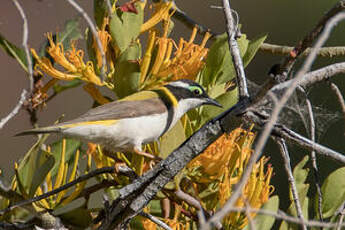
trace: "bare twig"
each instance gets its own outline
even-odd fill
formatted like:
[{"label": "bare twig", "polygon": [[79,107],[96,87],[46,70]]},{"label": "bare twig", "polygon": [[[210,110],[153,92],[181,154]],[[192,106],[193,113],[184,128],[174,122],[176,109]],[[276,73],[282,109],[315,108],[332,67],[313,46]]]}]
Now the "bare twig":
[{"label": "bare twig", "polygon": [[[315,180],[315,184],[318,195],[318,213],[321,221],[323,221],[322,208],[322,193],[321,188],[320,177],[317,162],[315,150],[312,150],[310,156],[311,154],[311,160],[314,174]],[[315,125],[314,116],[311,103],[309,99],[307,98],[306,97],[306,102],[308,110],[309,117],[310,123],[310,135],[311,141],[315,142]]]},{"label": "bare twig", "polygon": [[160,220],[156,217],[150,214],[145,212],[142,212],[138,214],[150,220],[156,224],[160,227],[166,230],[172,230],[167,224]]},{"label": "bare twig", "polygon": [[21,108],[23,104],[26,100],[28,93],[24,88],[21,94],[21,97],[19,101],[13,110],[5,117],[0,120],[0,129],[2,129],[7,122],[11,119],[18,113]]},{"label": "bare twig", "polygon": [[337,85],[331,82],[330,84],[331,88],[336,95],[339,103],[340,104],[343,115],[344,121],[345,119],[345,104],[344,97],[343,97],[341,92],[337,86]]},{"label": "bare twig", "polygon": [[[341,62],[343,63],[338,63],[327,66],[314,71],[309,72],[305,74],[301,80],[299,80],[298,85],[304,88],[309,87],[315,84],[316,83],[324,81],[331,78],[333,76],[343,73],[345,73],[345,62]],[[293,79],[277,85],[272,88],[271,91],[285,90],[285,89],[289,88],[293,80]]]},{"label": "bare twig", "polygon": [[[264,43],[260,46],[259,50],[268,53],[275,55],[284,55],[282,56],[290,55],[291,53],[294,49],[294,47],[277,45],[274,44]],[[323,47],[317,52],[317,56],[322,57],[328,58],[332,58],[338,56],[345,56],[345,47]],[[301,56],[308,56],[310,53],[312,49],[311,48],[307,48],[302,54],[301,52]]]},{"label": "bare twig", "polygon": [[227,214],[229,209],[233,206],[235,202],[241,194],[244,186],[247,182],[253,167],[261,153],[272,130],[275,124],[282,109],[298,85],[298,83],[310,68],[316,56],[317,50],[322,46],[329,36],[331,31],[336,24],[337,23],[345,18],[345,13],[340,13],[332,18],[327,24],[324,30],[311,53],[306,60],[300,71],[297,73],[291,85],[287,90],[279,101],[274,108],[270,119],[266,125],[258,140],[256,147],[253,154],[249,160],[245,170],[239,182],[236,186],[232,195],[223,208],[218,211],[214,216],[210,218],[206,225],[206,229],[210,228],[212,224],[220,220]]},{"label": "bare twig", "polygon": [[39,196],[34,197],[30,199],[21,201],[8,207],[8,208],[1,210],[0,211],[0,215],[4,215],[3,214],[12,210],[15,208],[21,207],[46,198],[69,188],[81,182],[89,179],[96,176],[107,173],[114,173],[116,168],[112,167],[102,167],[104,168],[99,168],[92,171],[86,174],[81,176],[74,180],[68,183],[67,183],[60,187],[56,189],[50,191]]},{"label": "bare twig", "polygon": [[226,21],[226,25],[228,37],[228,42],[230,50],[230,51],[236,72],[238,91],[239,89],[239,96],[240,100],[245,98],[249,98],[249,96],[244,69],[242,58],[241,59],[239,48],[236,40],[237,32],[237,27],[235,24],[232,14],[230,6],[229,0],[223,0],[223,10],[225,15]]},{"label": "bare twig", "polygon": [[30,54],[28,44],[28,33],[29,35],[28,22],[26,16],[23,9],[17,0],[12,0],[19,12],[23,20],[23,32],[22,45],[24,49],[26,57],[27,64],[27,68],[29,80],[29,89],[30,95],[33,91],[34,85],[33,72],[31,55]]},{"label": "bare twig", "polygon": [[[299,56],[309,47],[311,46],[314,41],[324,30],[327,26],[325,25],[330,23],[332,17],[333,17],[345,9],[345,1],[343,0],[338,2],[337,2],[333,8],[331,9],[323,16],[314,29],[307,34],[302,41],[300,41],[298,45],[291,51],[289,56],[287,56],[283,63],[280,67],[280,71],[279,74],[285,76],[280,80],[285,80],[287,76],[287,74],[291,69]],[[315,56],[319,50],[318,48],[317,50],[313,50],[310,54],[315,52]]]},{"label": "bare twig", "polygon": [[29,80],[29,85],[28,90],[23,89],[21,95],[20,99],[17,104],[14,108],[7,116],[0,120],[0,129],[2,129],[6,123],[16,115],[19,111],[26,100],[28,96],[30,96],[33,91],[34,84],[32,62],[28,46],[28,34],[29,32],[27,19],[23,9],[17,0],[12,0],[14,4],[19,12],[23,20],[23,34],[22,45],[24,49],[26,57],[27,63],[27,69]]},{"label": "bare twig", "polygon": [[345,156],[342,154],[331,149],[314,142],[303,136],[289,129],[283,125],[278,124],[274,127],[273,131],[273,135],[284,138],[285,140],[298,146],[311,151],[315,151],[320,155],[327,157],[339,163],[341,163],[345,164]]},{"label": "bare twig", "polygon": [[339,219],[337,223],[337,227],[336,230],[341,230],[342,225],[345,214],[345,209],[343,208],[344,209],[340,212],[340,216]]},{"label": "bare twig", "polygon": [[183,11],[176,5],[175,1],[173,1],[174,7],[170,10],[170,14],[174,12],[173,17],[180,21],[189,28],[192,29],[195,27],[197,27],[198,31],[198,33],[203,34],[204,34],[207,32],[208,32],[213,35],[210,30],[206,27],[200,24],[191,18]]},{"label": "bare twig", "polygon": [[306,220],[304,218],[302,209],[298,194],[297,188],[296,186],[295,179],[294,179],[291,167],[290,159],[287,147],[284,139],[279,138],[277,141],[284,163],[285,170],[288,176],[288,182],[289,182],[293,198],[294,203],[296,208],[297,216],[302,222],[302,226],[304,230],[308,229],[307,228],[305,224]]},{"label": "bare twig", "polygon": [[[345,0],[343,0],[338,2],[335,6],[324,15],[313,30],[305,36],[303,40],[299,42],[299,44],[289,53],[290,55],[285,58],[280,65],[275,65],[271,68],[270,73],[270,78],[266,81],[257,94],[253,97],[255,102],[259,101],[266,93],[269,90],[278,83],[284,82],[297,59],[306,49],[312,45],[312,43],[319,35],[324,29],[326,24],[333,16],[342,11],[345,7]],[[312,53],[316,53],[312,56],[316,55],[321,47],[318,47],[315,51],[313,48],[308,56],[310,57]]]},{"label": "bare twig", "polygon": [[101,78],[104,82],[106,79],[105,68],[106,62],[105,53],[100,39],[97,31],[96,27],[89,16],[85,11],[83,8],[81,8],[79,4],[78,4],[73,0],[66,0],[69,4],[73,6],[78,13],[80,13],[85,20],[89,26],[93,35],[94,39],[96,39],[96,41],[97,45],[102,57],[101,76]]}]

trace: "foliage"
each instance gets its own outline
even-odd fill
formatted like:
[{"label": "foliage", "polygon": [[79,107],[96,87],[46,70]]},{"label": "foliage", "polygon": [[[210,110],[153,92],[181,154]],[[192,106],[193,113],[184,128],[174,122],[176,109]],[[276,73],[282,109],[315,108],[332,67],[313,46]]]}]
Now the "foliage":
[{"label": "foliage", "polygon": [[[189,41],[182,38],[177,42],[168,37],[173,27],[170,10],[174,8],[171,1],[156,1],[151,6],[154,10],[148,20],[144,21],[150,7],[146,6],[146,1],[131,1],[122,6],[113,6],[112,15],[109,15],[104,1],[94,0],[94,12],[98,36],[106,58],[104,63],[96,39],[88,27],[85,31],[86,49],[78,49],[76,41],[83,38],[78,20],[68,20],[64,30],[55,34],[46,33],[47,41],[40,52],[30,49],[35,65],[35,77],[45,84],[37,84],[29,105],[33,110],[44,109],[51,97],[59,95],[62,91],[82,85],[84,89],[94,100],[96,105],[109,103],[112,99],[103,96],[99,88],[109,89],[113,94],[113,98],[120,99],[141,90],[149,90],[173,80],[186,78],[194,80],[204,86],[210,96],[222,104],[223,108],[204,107],[188,113],[168,132],[157,142],[146,145],[144,150],[153,155],[164,158],[207,121],[229,108],[237,102],[237,90],[235,80],[235,71],[229,49],[226,34],[218,35],[211,42],[209,33],[205,34],[200,44],[195,43],[197,28],[193,29]],[[176,196],[175,191],[181,191],[197,199],[205,210],[212,212],[224,205],[242,174],[252,153],[252,147],[255,137],[254,133],[249,130],[238,128],[228,135],[222,136],[201,155],[190,163],[187,168],[162,190],[152,202],[147,206],[146,211],[166,222],[173,229],[197,229],[197,208]],[[114,166],[125,164],[139,176],[151,169],[156,162],[139,155],[124,153],[115,153],[115,158],[110,158],[102,147],[91,143],[85,149],[79,141],[68,139],[61,139],[50,145],[46,144],[48,135],[42,135],[16,166],[10,189],[19,195],[15,197],[1,196],[0,206],[3,210],[18,201],[35,197],[58,188],[95,168]],[[83,181],[71,189],[67,189],[31,204],[24,208],[15,208],[0,217],[1,221],[13,222],[17,220],[27,220],[35,218],[43,213],[50,213],[61,218],[63,224],[72,228],[85,228],[91,225],[96,213],[102,206],[91,208],[88,203],[90,196],[99,190],[86,193],[88,181]],[[274,172],[267,157],[262,157],[256,164],[240,198],[236,202],[236,207],[250,207],[278,212],[279,198],[272,195],[274,188],[269,184]],[[324,197],[322,205],[322,216],[337,221],[336,212],[345,198],[345,188],[342,178],[345,172],[343,167],[328,175],[322,186]],[[270,229],[276,220],[271,216],[253,213],[248,217],[245,213],[233,212],[224,219],[222,224],[227,229],[248,229],[248,218],[254,218],[260,229]],[[306,181],[310,172],[304,168],[309,158],[304,158],[294,169],[298,192],[305,218],[310,214],[309,206],[315,203],[316,210],[318,197],[308,196],[309,186]],[[243,33],[237,40],[244,66],[248,65],[268,35],[263,35],[251,40]],[[107,186],[104,191],[111,200],[117,199],[117,190],[130,183],[131,179],[116,171],[112,174],[104,174],[96,178],[98,184],[111,181],[112,186]],[[23,69],[27,70],[24,51],[13,44],[0,34],[0,45],[7,54],[16,59]],[[132,229],[154,229],[156,225],[146,219],[136,217],[131,223]],[[283,221],[279,229],[297,229],[297,225],[293,225]],[[296,207],[292,203],[288,209],[289,214],[296,216]],[[162,203],[168,198],[172,207],[167,209]],[[82,200],[82,204],[64,209],[78,200]],[[103,66],[105,71],[105,79],[99,78]],[[147,37],[147,43],[142,42]],[[311,215],[317,216],[317,211]]]}]

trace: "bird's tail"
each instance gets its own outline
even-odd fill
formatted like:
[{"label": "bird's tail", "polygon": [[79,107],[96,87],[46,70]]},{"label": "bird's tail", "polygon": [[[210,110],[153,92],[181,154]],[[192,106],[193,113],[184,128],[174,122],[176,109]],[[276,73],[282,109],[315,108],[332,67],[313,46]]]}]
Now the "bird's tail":
[{"label": "bird's tail", "polygon": [[61,132],[62,128],[58,126],[48,126],[50,127],[37,128],[35,129],[25,130],[14,135],[16,136],[31,135],[35,134],[52,133],[57,133]]}]

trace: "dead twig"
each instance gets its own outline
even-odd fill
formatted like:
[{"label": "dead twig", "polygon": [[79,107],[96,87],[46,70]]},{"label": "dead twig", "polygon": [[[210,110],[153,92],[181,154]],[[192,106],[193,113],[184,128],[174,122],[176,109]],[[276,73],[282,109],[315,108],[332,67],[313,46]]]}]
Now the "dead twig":
[{"label": "dead twig", "polygon": [[[268,53],[275,55],[279,55],[286,56],[291,54],[291,53],[294,49],[294,47],[288,46],[276,45],[274,44],[264,43],[260,46],[259,50],[263,52]],[[317,57],[331,58],[339,56],[345,56],[345,47],[326,47],[320,48],[320,49],[317,53]],[[304,52],[299,55],[303,56],[308,56],[312,50],[311,48],[307,48]]]},{"label": "dead twig", "polygon": [[344,97],[343,97],[341,92],[337,85],[332,82],[330,84],[331,88],[335,94],[341,107],[342,112],[344,120],[345,120],[345,102]]},{"label": "dead twig", "polygon": [[340,13],[333,17],[327,24],[316,44],[313,50],[306,60],[300,71],[296,75],[292,82],[291,86],[287,89],[283,96],[274,107],[271,117],[265,127],[259,138],[253,154],[249,160],[244,172],[240,180],[233,192],[232,195],[225,205],[212,217],[208,221],[205,229],[210,229],[212,224],[221,220],[224,216],[228,214],[229,209],[233,206],[235,202],[241,194],[244,186],[247,182],[253,167],[261,153],[265,145],[267,140],[270,135],[273,128],[278,119],[278,117],[282,109],[297,87],[299,82],[310,68],[316,56],[317,51],[325,42],[329,36],[334,26],[340,21],[345,19],[345,13]]},{"label": "dead twig", "polygon": [[23,22],[23,32],[22,45],[25,52],[27,64],[27,69],[29,80],[29,85],[28,90],[24,89],[22,91],[20,99],[17,104],[14,108],[7,116],[0,120],[0,129],[2,129],[7,122],[15,116],[16,116],[24,103],[31,94],[33,91],[34,86],[33,73],[32,62],[31,57],[29,52],[28,41],[28,33],[29,35],[28,23],[27,18],[23,9],[17,0],[12,0],[14,4],[19,12],[22,18]]},{"label": "dead twig", "polygon": [[166,230],[172,230],[167,224],[160,220],[156,217],[150,214],[145,212],[141,212],[140,214],[139,212],[139,215],[144,217],[150,220],[156,224],[160,227]]},{"label": "dead twig", "polygon": [[302,229],[306,230],[307,228],[305,224],[306,220],[304,218],[302,209],[298,194],[297,188],[296,186],[295,179],[294,179],[291,167],[290,158],[286,144],[284,139],[278,137],[277,142],[278,146],[280,150],[284,163],[285,170],[287,174],[288,178],[288,182],[289,182],[293,198],[293,202],[294,202],[296,208],[297,216],[302,222]]},{"label": "dead twig", "polygon": [[34,197],[30,199],[21,201],[6,208],[2,210],[0,210],[0,215],[2,215],[14,209],[15,208],[21,207],[46,198],[69,188],[79,183],[89,179],[96,176],[107,173],[114,173],[115,171],[115,167],[102,167],[104,168],[99,168],[92,171],[86,174],[81,176],[74,180],[70,182],[65,184],[58,188],[50,191],[41,195]]},{"label": "dead twig", "polygon": [[232,12],[230,6],[229,0],[223,0],[223,9],[226,21],[226,26],[228,37],[228,42],[232,59],[236,73],[237,84],[239,92],[239,97],[240,101],[242,99],[249,98],[249,95],[247,85],[246,78],[244,70],[243,62],[241,57],[240,52],[236,39],[238,31],[237,25],[236,25],[232,15]]}]

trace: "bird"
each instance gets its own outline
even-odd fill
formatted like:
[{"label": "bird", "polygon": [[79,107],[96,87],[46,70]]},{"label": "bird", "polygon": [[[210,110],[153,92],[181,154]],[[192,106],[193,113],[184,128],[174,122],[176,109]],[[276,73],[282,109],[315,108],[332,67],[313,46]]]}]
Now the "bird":
[{"label": "bird", "polygon": [[142,145],[156,141],[165,133],[170,130],[183,115],[190,110],[203,105],[209,105],[222,107],[222,105],[208,96],[203,87],[194,81],[187,79],[173,81],[155,89],[140,91],[122,99],[105,104],[94,108],[82,115],[72,120],[46,127],[31,129],[20,132],[15,136],[49,133],[54,133],[61,134],[66,137],[75,138],[84,141],[99,144],[108,151],[117,152],[129,153],[133,152],[150,158],[154,158],[151,154],[145,153],[142,149]]}]

